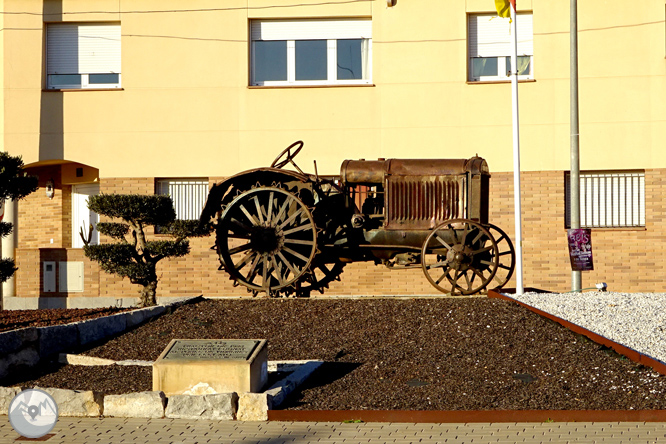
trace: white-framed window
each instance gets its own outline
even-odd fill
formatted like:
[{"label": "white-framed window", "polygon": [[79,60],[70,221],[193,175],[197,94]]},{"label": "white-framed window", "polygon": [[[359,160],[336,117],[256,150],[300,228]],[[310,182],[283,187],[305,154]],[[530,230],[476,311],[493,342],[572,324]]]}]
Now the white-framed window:
[{"label": "white-framed window", "polygon": [[365,19],[332,20],[252,20],[251,25],[251,33],[250,84],[258,86],[340,85],[370,84],[372,80],[372,21]]},{"label": "white-framed window", "polygon": [[198,220],[200,216],[208,194],[208,179],[156,179],[156,194],[167,195],[171,196],[176,214],[176,218],[180,220]]},{"label": "white-framed window", "polygon": [[[510,80],[511,62],[511,46],[510,19],[499,17],[495,14],[469,14],[468,19],[468,79],[473,82],[494,81]],[[519,80],[533,79],[533,36],[532,13],[518,13],[516,21]]]},{"label": "white-framed window", "polygon": [[[622,228],[645,227],[645,172],[637,171],[587,172],[580,172],[580,223],[582,228]],[[567,171],[565,175],[565,219],[566,227],[570,228],[570,175]]]},{"label": "white-framed window", "polygon": [[121,87],[121,37],[119,24],[97,23],[49,23],[46,28],[47,74],[47,89],[112,89]]}]

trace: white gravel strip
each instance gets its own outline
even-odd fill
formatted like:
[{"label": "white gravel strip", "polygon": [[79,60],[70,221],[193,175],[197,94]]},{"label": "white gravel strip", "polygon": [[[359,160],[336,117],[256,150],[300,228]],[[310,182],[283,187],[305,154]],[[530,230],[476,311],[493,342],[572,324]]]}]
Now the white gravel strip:
[{"label": "white gravel strip", "polygon": [[520,296],[509,294],[509,297],[563,319],[666,364],[666,293],[627,293],[594,291],[595,292],[552,294],[526,293]]}]

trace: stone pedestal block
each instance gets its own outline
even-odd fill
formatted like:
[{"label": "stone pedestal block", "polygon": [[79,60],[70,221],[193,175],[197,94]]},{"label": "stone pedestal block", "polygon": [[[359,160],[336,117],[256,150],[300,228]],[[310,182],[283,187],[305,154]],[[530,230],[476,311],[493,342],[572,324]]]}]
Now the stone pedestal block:
[{"label": "stone pedestal block", "polygon": [[268,380],[266,340],[192,340],[174,339],[167,347],[153,365],[153,391],[162,391],[168,396],[189,393],[196,386],[208,385],[215,393],[231,393],[260,392]]}]

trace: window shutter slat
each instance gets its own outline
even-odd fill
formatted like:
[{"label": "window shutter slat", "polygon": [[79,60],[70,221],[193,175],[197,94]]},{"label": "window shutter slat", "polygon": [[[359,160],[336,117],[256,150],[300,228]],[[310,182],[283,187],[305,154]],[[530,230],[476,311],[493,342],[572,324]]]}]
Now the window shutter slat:
[{"label": "window shutter slat", "polygon": [[256,20],[251,22],[251,37],[252,41],[261,40],[301,40],[344,39],[372,38],[372,24],[371,20],[356,19],[358,20],[266,20],[268,21]]},{"label": "window shutter slat", "polygon": [[[469,53],[470,57],[494,57],[509,56],[511,51],[510,19],[486,14],[483,15],[470,15],[468,24],[469,28]],[[518,34],[518,55],[533,55],[533,37],[532,14],[518,14],[516,26]]]},{"label": "window shutter slat", "polygon": [[121,43],[120,25],[99,24],[95,25],[67,24],[49,24],[47,30],[47,68],[48,74],[81,74],[104,73],[121,73]]},{"label": "window shutter slat", "polygon": [[78,46],[78,34],[77,25],[49,25],[47,29],[47,64],[48,74],[58,74],[79,73],[78,52],[76,49]]},{"label": "window shutter slat", "polygon": [[84,26],[79,26],[79,48],[80,66],[83,73],[121,73],[120,42],[120,25],[86,25]]}]

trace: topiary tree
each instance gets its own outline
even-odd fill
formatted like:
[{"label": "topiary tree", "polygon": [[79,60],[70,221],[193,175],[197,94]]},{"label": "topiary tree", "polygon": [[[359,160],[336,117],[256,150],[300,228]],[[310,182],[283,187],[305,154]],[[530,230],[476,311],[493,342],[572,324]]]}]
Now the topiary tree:
[{"label": "topiary tree", "polygon": [[[141,285],[139,305],[144,307],[156,305],[156,291],[158,280],[156,269],[157,263],[164,258],[185,256],[190,252],[188,237],[208,234],[197,230],[198,221],[189,221],[177,220],[171,197],[163,195],[135,195],[102,194],[89,197],[88,208],[101,215],[116,219],[120,219],[124,222],[97,222],[97,231],[114,239],[119,242],[108,244],[92,245],[85,243],[84,252],[89,259],[96,261],[105,272],[129,278],[131,283]],[[163,232],[171,235],[174,240],[147,240],[144,229],[148,226],[160,226]]]},{"label": "topiary tree", "polygon": [[[0,205],[4,205],[6,199],[18,200],[22,199],[38,189],[38,181],[37,177],[27,175],[24,171],[24,164],[20,156],[12,156],[5,152],[0,152]],[[12,259],[2,258],[0,261],[0,283],[7,281],[13,275],[17,269]],[[9,222],[0,222],[0,237],[4,237],[10,234],[13,229],[13,224]]]}]

